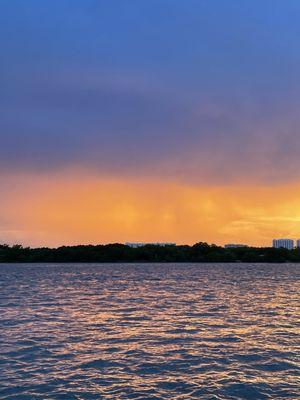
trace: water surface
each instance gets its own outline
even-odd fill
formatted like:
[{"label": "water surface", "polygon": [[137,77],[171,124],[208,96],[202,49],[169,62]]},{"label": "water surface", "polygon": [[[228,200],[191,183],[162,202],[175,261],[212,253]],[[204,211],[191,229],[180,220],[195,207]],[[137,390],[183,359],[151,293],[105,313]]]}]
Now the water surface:
[{"label": "water surface", "polygon": [[27,265],[0,265],[0,399],[80,400],[89,399],[217,399],[299,399],[299,329],[299,265],[201,264],[105,264],[99,265],[91,264]]}]

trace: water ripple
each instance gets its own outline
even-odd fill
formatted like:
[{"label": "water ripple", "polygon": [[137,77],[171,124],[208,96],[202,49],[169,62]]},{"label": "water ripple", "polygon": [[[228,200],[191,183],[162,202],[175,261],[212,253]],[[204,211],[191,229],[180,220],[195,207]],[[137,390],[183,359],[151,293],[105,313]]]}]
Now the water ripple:
[{"label": "water ripple", "polygon": [[48,400],[129,399],[217,400],[238,399],[299,399],[299,278],[300,266],[291,264],[277,265],[168,264],[116,265],[0,265],[0,398],[17,400],[36,399]]}]

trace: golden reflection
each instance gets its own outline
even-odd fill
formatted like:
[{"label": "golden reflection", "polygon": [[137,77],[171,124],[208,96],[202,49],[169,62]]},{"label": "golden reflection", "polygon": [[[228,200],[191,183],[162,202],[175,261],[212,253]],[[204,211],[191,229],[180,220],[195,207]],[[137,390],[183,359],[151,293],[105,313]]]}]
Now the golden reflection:
[{"label": "golden reflection", "polygon": [[[71,371],[76,371],[76,376],[84,376],[83,381],[74,383],[84,393],[91,390],[109,398],[118,398],[114,392],[125,393],[140,391],[143,395],[152,390],[160,399],[172,392],[174,400],[185,394],[190,400],[200,388],[226,390],[226,396],[230,398],[233,382],[239,382],[244,391],[250,385],[259,397],[264,393],[259,384],[292,386],[297,366],[294,350],[296,345],[297,297],[294,266],[238,265],[211,265],[193,266],[185,264],[171,267],[108,265],[100,267],[79,266],[76,273],[63,274],[58,282],[53,274],[39,289],[43,294],[39,310],[39,318],[49,314],[51,309],[52,320],[45,325],[33,327],[38,330],[51,328],[52,333],[56,331],[54,353],[60,360],[72,358]],[[59,372],[66,379],[70,379],[68,369]],[[52,302],[51,308],[44,300],[51,294]],[[87,378],[94,383],[87,388]],[[60,307],[55,306],[56,301],[60,301]],[[272,279],[275,275],[281,279]]]},{"label": "golden reflection", "polygon": [[9,397],[31,394],[43,396],[45,392],[64,394],[68,398],[82,399],[99,396],[109,399],[128,399],[134,393],[140,398],[196,399],[215,395],[221,398],[253,398],[274,397],[274,392],[288,394],[295,398],[298,384],[297,355],[298,337],[297,333],[299,284],[296,265],[183,264],[171,265],[71,265],[16,265],[2,266],[0,270],[2,309],[1,332],[5,345],[1,354],[3,380],[13,379]]}]

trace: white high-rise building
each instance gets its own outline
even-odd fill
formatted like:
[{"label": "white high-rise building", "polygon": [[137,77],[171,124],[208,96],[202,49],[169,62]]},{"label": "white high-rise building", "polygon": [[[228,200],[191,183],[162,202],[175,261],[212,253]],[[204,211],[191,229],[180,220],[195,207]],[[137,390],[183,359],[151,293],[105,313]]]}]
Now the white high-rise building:
[{"label": "white high-rise building", "polygon": [[294,241],[291,239],[274,239],[273,242],[273,247],[276,248],[284,248],[290,250],[292,250],[294,247]]},{"label": "white high-rise building", "polygon": [[176,243],[170,242],[144,242],[146,243],[140,242],[127,242],[124,244],[132,248],[136,248],[143,247],[147,245],[162,246],[160,247],[171,246],[176,246]]}]

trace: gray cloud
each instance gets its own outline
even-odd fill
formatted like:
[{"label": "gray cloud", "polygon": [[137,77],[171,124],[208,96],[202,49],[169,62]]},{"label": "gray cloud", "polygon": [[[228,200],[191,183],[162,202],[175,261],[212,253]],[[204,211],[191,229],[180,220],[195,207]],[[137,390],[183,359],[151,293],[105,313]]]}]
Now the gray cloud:
[{"label": "gray cloud", "polygon": [[114,174],[162,176],[196,182],[229,183],[234,181],[253,180],[272,183],[278,181],[299,179],[299,161],[298,118],[295,98],[284,101],[268,97],[259,102],[257,96],[239,100],[239,96],[213,98],[208,94],[193,93],[190,97],[186,92],[177,93],[162,85],[138,77],[136,81],[132,78],[101,74],[92,78],[88,73],[70,77],[53,77],[50,81],[38,78],[12,89],[10,97],[1,99],[1,135],[0,164],[2,169],[14,170],[54,169],[72,166],[90,168],[104,174]]},{"label": "gray cloud", "polygon": [[155,1],[150,3],[134,1],[124,7],[123,2],[117,2],[119,8],[109,2],[56,0],[41,2],[34,0],[22,1],[14,0],[18,7],[7,1],[0,6],[0,43],[3,53],[0,69],[0,171],[50,171],[74,166],[90,169],[100,174],[164,177],[192,182],[228,183],[252,181],[273,184],[278,182],[298,180],[300,176],[298,114],[300,96],[298,39],[300,31],[298,18],[299,2],[292,1],[283,6],[281,2],[253,1],[243,8],[234,1],[221,2],[217,8],[210,2]]}]

